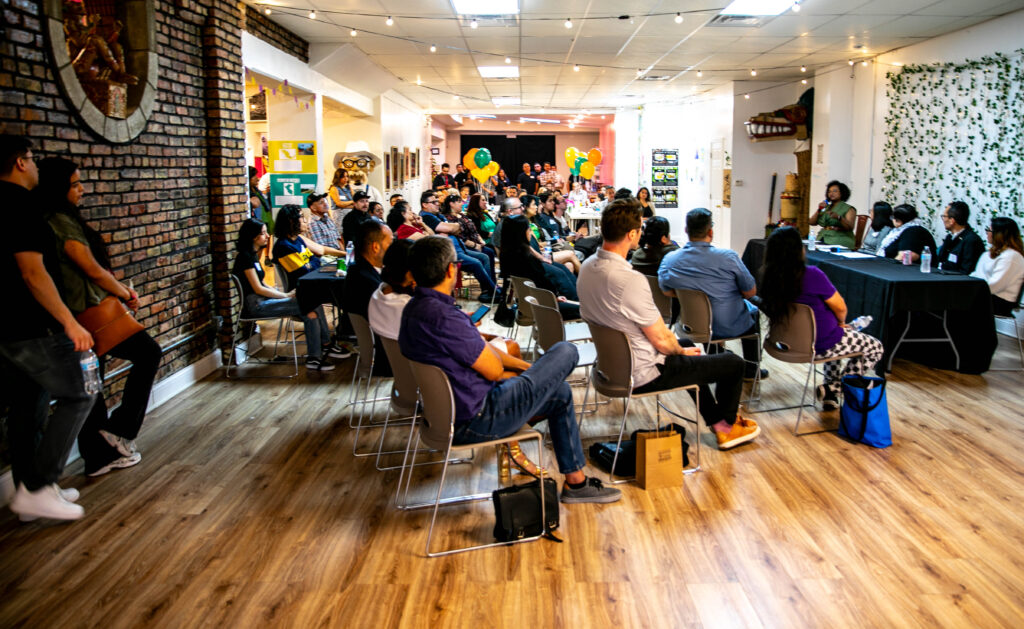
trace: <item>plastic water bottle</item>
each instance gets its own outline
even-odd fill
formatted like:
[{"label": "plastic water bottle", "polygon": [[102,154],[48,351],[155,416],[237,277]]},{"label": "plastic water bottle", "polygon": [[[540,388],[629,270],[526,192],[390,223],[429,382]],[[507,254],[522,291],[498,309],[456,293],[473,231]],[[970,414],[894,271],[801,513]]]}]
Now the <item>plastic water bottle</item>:
[{"label": "plastic water bottle", "polygon": [[346,247],[346,257],[345,259],[346,269],[353,264],[354,260],[354,241],[349,241]]},{"label": "plastic water bottle", "polygon": [[870,315],[863,315],[858,317],[849,323],[851,328],[857,331],[861,331],[870,325],[874,318]]},{"label": "plastic water bottle", "polygon": [[96,394],[101,392],[102,388],[102,384],[99,373],[99,363],[98,356],[90,349],[81,353],[80,364],[83,374],[84,388],[86,393],[91,394]]},{"label": "plastic water bottle", "polygon": [[552,260],[552,249],[550,245],[546,245],[543,249],[543,255],[549,264]]},{"label": "plastic water bottle", "polygon": [[930,250],[930,247],[926,246],[923,251],[921,255],[921,260],[920,269],[922,273],[931,273],[931,268],[932,254]]},{"label": "plastic water bottle", "polygon": [[808,236],[807,247],[807,251],[816,251],[816,240],[814,232],[809,232]]}]

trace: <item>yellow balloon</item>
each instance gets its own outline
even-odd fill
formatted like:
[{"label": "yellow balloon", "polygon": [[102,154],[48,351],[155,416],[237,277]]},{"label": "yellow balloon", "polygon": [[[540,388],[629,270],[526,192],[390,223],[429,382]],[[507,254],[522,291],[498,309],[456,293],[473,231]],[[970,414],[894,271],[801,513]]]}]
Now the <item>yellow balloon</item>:
[{"label": "yellow balloon", "polygon": [[484,169],[475,168],[470,171],[471,175],[481,183],[482,183],[486,180],[488,176]]},{"label": "yellow balloon", "polygon": [[587,154],[588,161],[596,166],[600,164],[603,157],[602,153],[600,149],[595,147],[596,148],[591,149]]},{"label": "yellow balloon", "polygon": [[489,177],[497,175],[497,174],[500,169],[500,167],[498,163],[494,161],[491,161],[486,168],[487,176]]},{"label": "yellow balloon", "polygon": [[585,179],[592,179],[595,173],[595,166],[592,162],[588,161],[580,165],[580,175]]},{"label": "yellow balloon", "polygon": [[581,155],[579,151],[576,147],[568,147],[565,152],[565,159],[568,166],[571,169],[575,168],[575,161],[577,156]]},{"label": "yellow balloon", "polygon": [[466,154],[463,159],[463,164],[468,170],[472,170],[477,168],[474,162],[475,153],[478,151],[477,147],[469,150]]}]

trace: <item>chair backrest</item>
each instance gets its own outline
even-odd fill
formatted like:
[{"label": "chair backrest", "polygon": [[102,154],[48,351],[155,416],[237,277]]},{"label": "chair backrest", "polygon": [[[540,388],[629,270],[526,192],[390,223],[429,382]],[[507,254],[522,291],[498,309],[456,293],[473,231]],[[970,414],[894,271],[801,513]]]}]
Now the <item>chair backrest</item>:
[{"label": "chair backrest", "polygon": [[360,315],[352,313],[348,313],[351,323],[356,334],[359,354],[358,369],[358,375],[361,377],[367,377],[371,372],[374,359],[374,334],[366,318]]},{"label": "chair backrest", "polygon": [[679,326],[694,343],[706,343],[711,340],[712,320],[712,313],[710,301],[706,294],[702,291],[691,289],[674,289],[680,304]]},{"label": "chair backrest", "polygon": [[[556,295],[551,291],[538,287],[531,281],[524,282],[528,296],[532,296],[540,305],[558,310],[558,300]],[[537,318],[535,312],[533,317]]]},{"label": "chair backrest", "polygon": [[655,276],[646,276],[650,287],[654,302],[666,324],[671,323],[672,311],[672,299],[663,293],[658,283],[658,278]]},{"label": "chair backrest", "polygon": [[549,307],[540,303],[532,294],[525,298],[531,305],[537,331],[537,342],[542,351],[546,351],[554,344],[565,340],[565,331],[563,321],[558,309]]},{"label": "chair backrest", "polygon": [[632,382],[633,356],[627,337],[623,332],[589,321],[587,321],[595,347],[597,358],[592,370],[592,380],[596,390],[607,397],[627,397],[633,388]]},{"label": "chair backrest", "polygon": [[869,219],[869,215],[864,215],[858,214],[856,218],[855,235],[855,249],[859,249],[862,243],[866,228]]},{"label": "chair backrest", "polygon": [[242,314],[245,306],[244,301],[244,294],[240,279],[232,273],[229,276],[233,293],[235,293],[230,298],[232,304],[237,294],[238,302],[237,310],[232,309],[232,327],[237,334],[237,327],[242,318]]},{"label": "chair backrest", "polygon": [[786,319],[779,321],[771,320],[768,334],[764,342],[764,348],[770,356],[780,361],[792,363],[804,363],[813,362],[815,355],[816,327],[812,308],[806,304],[790,304],[789,315]]},{"label": "chair backrest", "polygon": [[408,360],[401,353],[397,340],[381,336],[380,337],[384,350],[392,369],[394,380],[391,395],[391,401],[394,407],[402,412],[412,413],[415,409],[417,402],[417,388],[415,378]]},{"label": "chair backrest", "polygon": [[533,325],[533,314],[529,303],[525,303],[525,297],[530,294],[526,287],[527,279],[517,276],[510,276],[513,286],[513,293],[515,302],[517,306],[516,321],[520,326],[528,326]]},{"label": "chair backrest", "polygon": [[450,383],[446,374],[438,367],[408,360],[409,365],[418,387],[423,402],[422,425],[419,438],[430,448],[446,451],[453,437],[455,406]]}]

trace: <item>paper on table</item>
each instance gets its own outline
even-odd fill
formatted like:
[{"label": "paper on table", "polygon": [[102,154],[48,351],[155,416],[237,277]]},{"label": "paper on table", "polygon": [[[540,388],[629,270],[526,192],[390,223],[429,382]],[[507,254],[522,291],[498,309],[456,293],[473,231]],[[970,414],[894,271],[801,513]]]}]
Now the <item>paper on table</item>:
[{"label": "paper on table", "polygon": [[851,251],[844,251],[842,252],[834,252],[833,254],[841,257],[853,259],[866,259],[878,257],[874,255]]}]

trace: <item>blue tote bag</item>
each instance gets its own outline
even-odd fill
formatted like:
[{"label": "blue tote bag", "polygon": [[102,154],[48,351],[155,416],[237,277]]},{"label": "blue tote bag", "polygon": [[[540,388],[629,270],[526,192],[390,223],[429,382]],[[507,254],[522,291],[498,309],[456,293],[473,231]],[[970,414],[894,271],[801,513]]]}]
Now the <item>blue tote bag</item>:
[{"label": "blue tote bag", "polygon": [[838,434],[849,439],[877,448],[884,448],[892,445],[891,431],[886,394],[886,382],[883,378],[853,375],[847,375],[842,379],[843,397]]}]

